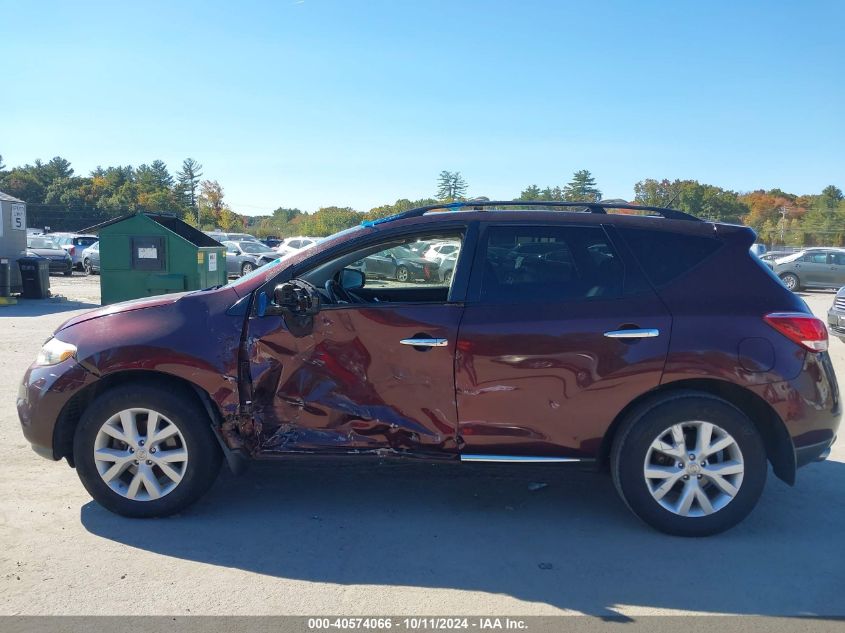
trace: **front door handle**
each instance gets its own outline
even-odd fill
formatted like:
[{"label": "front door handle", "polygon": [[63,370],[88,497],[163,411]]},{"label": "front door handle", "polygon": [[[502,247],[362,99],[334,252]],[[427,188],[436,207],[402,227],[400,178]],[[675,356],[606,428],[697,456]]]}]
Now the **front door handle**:
[{"label": "front door handle", "polygon": [[657,329],[647,328],[649,329],[625,329],[609,331],[604,333],[604,336],[609,338],[624,339],[631,339],[650,338],[659,336],[659,330]]},{"label": "front door handle", "polygon": [[400,340],[400,344],[416,347],[446,347],[448,344],[448,340],[443,338],[409,338]]}]

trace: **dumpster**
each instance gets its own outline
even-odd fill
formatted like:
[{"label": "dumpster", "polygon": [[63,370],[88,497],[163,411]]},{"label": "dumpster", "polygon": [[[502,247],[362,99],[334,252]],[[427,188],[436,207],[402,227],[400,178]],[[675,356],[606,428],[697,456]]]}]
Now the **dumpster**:
[{"label": "dumpster", "polygon": [[137,213],[120,217],[83,230],[86,233],[97,233],[99,237],[101,302],[105,305],[127,300],[162,294],[201,289],[227,283],[225,247],[216,241],[172,214],[160,213]]},{"label": "dumpster", "polygon": [[22,285],[22,295],[25,298],[42,299],[49,297],[50,293],[49,263],[50,259],[39,257],[23,257],[18,260]]}]

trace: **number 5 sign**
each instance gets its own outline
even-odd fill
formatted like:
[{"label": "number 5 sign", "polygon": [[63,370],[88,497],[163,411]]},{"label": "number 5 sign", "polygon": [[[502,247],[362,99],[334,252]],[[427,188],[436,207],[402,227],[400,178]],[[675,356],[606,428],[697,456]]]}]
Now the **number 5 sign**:
[{"label": "number 5 sign", "polygon": [[25,205],[21,204],[11,204],[11,228],[14,230],[26,230],[26,224]]}]

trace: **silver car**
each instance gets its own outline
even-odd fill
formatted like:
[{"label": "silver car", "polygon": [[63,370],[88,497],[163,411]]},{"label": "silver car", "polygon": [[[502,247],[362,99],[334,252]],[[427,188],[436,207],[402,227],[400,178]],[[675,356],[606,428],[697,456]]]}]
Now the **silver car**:
[{"label": "silver car", "polygon": [[232,241],[221,242],[226,248],[227,275],[238,276],[249,274],[254,270],[278,258],[278,254],[272,249],[261,243],[252,240]]},{"label": "silver car", "polygon": [[80,270],[84,269],[83,262],[83,251],[90,246],[98,241],[98,237],[93,235],[88,235],[69,233],[54,233],[50,236],[71,256],[74,268]]},{"label": "silver car", "polygon": [[828,327],[831,334],[837,337],[841,340],[845,341],[845,287],[839,290],[835,296],[833,304],[827,313]]},{"label": "silver car", "polygon": [[772,263],[772,268],[788,289],[795,291],[805,288],[839,288],[845,285],[845,249],[821,248],[811,248],[777,259]]}]

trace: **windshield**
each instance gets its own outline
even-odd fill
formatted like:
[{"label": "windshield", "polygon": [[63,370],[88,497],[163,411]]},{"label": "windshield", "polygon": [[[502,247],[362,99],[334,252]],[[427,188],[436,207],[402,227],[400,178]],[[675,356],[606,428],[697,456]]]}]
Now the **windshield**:
[{"label": "windshield", "polygon": [[58,245],[53,238],[41,236],[41,237],[28,238],[27,243],[28,248],[41,249],[55,249],[59,248]]},{"label": "windshield", "polygon": [[247,253],[256,253],[275,252],[265,245],[258,242],[250,241],[243,241],[238,243],[241,250]]},{"label": "windshield", "polygon": [[800,258],[805,255],[804,251],[792,254],[775,259],[775,263],[788,263],[796,260]]}]

